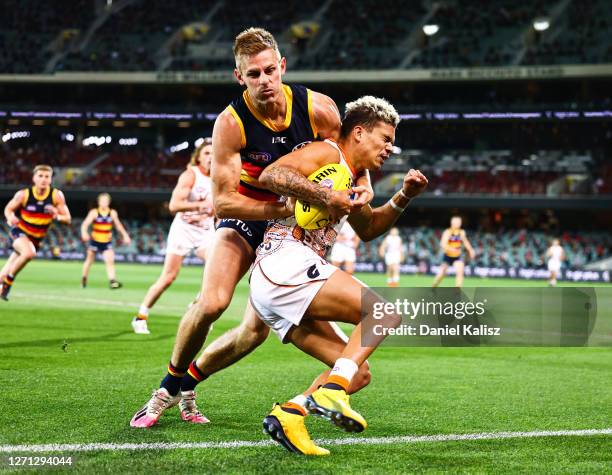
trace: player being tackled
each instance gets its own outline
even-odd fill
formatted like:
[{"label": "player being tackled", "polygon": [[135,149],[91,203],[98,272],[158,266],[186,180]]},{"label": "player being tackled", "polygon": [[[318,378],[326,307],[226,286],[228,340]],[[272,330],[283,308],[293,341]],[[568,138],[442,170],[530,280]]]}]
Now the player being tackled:
[{"label": "player being tackled", "polygon": [[[365,419],[351,407],[348,395],[364,385],[354,385],[367,366],[367,358],[384,338],[364,334],[370,341],[362,347],[362,327],[361,316],[363,283],[323,259],[347,219],[361,240],[369,241],[388,231],[407,207],[411,199],[421,193],[428,183],[426,177],[417,170],[410,170],[405,176],[402,187],[387,203],[374,209],[368,205],[356,207],[350,205],[350,190],[340,190],[336,182],[332,188],[318,185],[307,179],[316,170],[332,163],[338,163],[349,171],[353,178],[364,170],[379,170],[391,153],[399,117],[393,106],[383,99],[365,96],[347,105],[338,142],[327,140],[310,144],[281,158],[263,171],[259,179],[266,187],[279,194],[317,205],[325,205],[344,199],[349,203],[342,214],[335,208],[330,210],[330,223],[319,229],[305,229],[297,225],[295,217],[274,220],[269,223],[262,243],[258,248],[250,279],[250,302],[260,318],[270,327],[284,343],[292,343],[306,353],[329,364],[332,369],[320,382],[284,404],[275,406],[264,420],[264,431],[290,451],[310,455],[326,455],[328,451],[315,445],[304,426],[304,416],[308,413],[329,419],[332,423],[348,432],[362,432],[367,426]],[[355,328],[347,342],[332,338],[326,330],[337,321],[354,324]],[[398,315],[389,315],[388,325],[397,326],[401,321]]]}]

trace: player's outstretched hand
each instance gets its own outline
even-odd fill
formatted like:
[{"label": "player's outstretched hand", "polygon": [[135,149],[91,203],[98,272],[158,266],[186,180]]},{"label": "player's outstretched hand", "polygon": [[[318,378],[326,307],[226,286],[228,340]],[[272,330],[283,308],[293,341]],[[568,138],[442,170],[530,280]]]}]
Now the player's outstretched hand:
[{"label": "player's outstretched hand", "polygon": [[404,194],[410,198],[412,198],[420,194],[428,185],[428,181],[426,177],[418,170],[410,169],[404,178],[403,185],[403,190]]},{"label": "player's outstretched hand", "polygon": [[129,246],[131,243],[131,237],[130,239],[129,235],[124,235],[122,239],[122,244],[126,246]]},{"label": "player's outstretched hand", "polygon": [[84,242],[88,242],[90,239],[90,235],[87,233],[83,233],[81,236],[82,241]]}]

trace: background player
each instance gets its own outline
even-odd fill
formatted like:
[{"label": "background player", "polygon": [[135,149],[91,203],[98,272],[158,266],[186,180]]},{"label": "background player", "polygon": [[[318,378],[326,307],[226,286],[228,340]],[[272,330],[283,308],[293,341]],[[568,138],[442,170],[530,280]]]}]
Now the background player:
[{"label": "background player", "polygon": [[[362,291],[364,284],[322,259],[346,220],[346,216],[321,229],[307,231],[297,225],[294,217],[274,221],[269,225],[250,278],[252,304],[263,321],[270,326],[284,343],[291,342],[303,351],[327,363],[333,368],[323,385],[307,397],[305,393],[274,409],[264,421],[264,430],[290,450],[312,455],[324,455],[329,452],[313,444],[302,422],[308,408],[311,413],[330,417],[334,423],[352,432],[365,429],[366,421],[349,406],[348,391],[354,377],[377,344],[362,344]],[[350,170],[352,176],[364,169],[379,170],[391,153],[399,117],[394,107],[383,99],[365,96],[347,105],[338,144],[330,140],[314,143],[283,158],[263,171],[261,180],[275,192],[327,206],[337,194],[349,195],[350,191],[334,191],[311,182],[306,177],[326,164],[339,163]],[[395,223],[410,201],[426,187],[427,179],[418,171],[410,170],[404,179],[403,187],[385,204],[374,209],[367,205],[347,217],[361,239],[369,241],[384,233]],[[347,343],[333,333],[330,322],[340,321],[357,325]],[[322,348],[328,348],[327,360],[321,357]]]},{"label": "background player", "polygon": [[[328,97],[297,85],[290,86],[281,83],[287,60],[281,56],[274,36],[262,29],[250,28],[239,34],[233,43],[236,66],[234,73],[239,84],[246,87],[242,95],[235,100],[217,117],[213,131],[213,162],[212,171],[214,203],[217,216],[222,219],[218,227],[204,274],[200,295],[181,320],[167,374],[147,404],[133,416],[131,423],[132,427],[149,427],[155,424],[164,410],[177,403],[179,390],[182,418],[195,423],[207,421],[196,408],[194,388],[203,379],[237,361],[261,344],[269,333],[268,327],[259,320],[249,303],[240,326],[226,333],[210,344],[197,361],[192,361],[203,346],[211,325],[220,317],[231,301],[236,285],[252,264],[257,246],[261,243],[268,219],[283,218],[294,212],[257,180],[263,169],[278,158],[319,138],[337,137],[340,129],[340,116],[334,101]],[[356,184],[368,184],[368,189],[356,188],[358,195],[352,206],[362,206],[373,197],[368,175]],[[347,212],[352,208],[349,198],[331,204]]]},{"label": "background player", "polygon": [[1,271],[2,287],[0,294],[0,298],[7,300],[11,288],[17,274],[33,259],[53,220],[66,224],[71,223],[71,216],[63,194],[60,190],[52,187],[53,169],[49,165],[36,165],[33,171],[33,186],[18,191],[5,207],[4,214],[10,229],[13,250]]},{"label": "background player", "polygon": [[394,226],[390,231],[381,244],[379,251],[380,258],[383,258],[386,266],[387,284],[390,287],[395,287],[399,286],[400,266],[404,259],[403,243],[398,229]]},{"label": "background player", "polygon": [[550,275],[548,282],[549,286],[556,286],[557,282],[557,278],[560,272],[561,268],[562,262],[565,258],[565,253],[560,243],[559,239],[554,239],[549,247],[546,252],[546,258],[548,258],[548,262],[547,264]]},{"label": "background player", "polygon": [[168,234],[166,252],[162,273],[157,280],[149,289],[136,315],[132,321],[132,326],[135,332],[141,334],[150,334],[147,323],[150,310],[166,289],[171,285],[178,275],[184,258],[188,254],[192,251],[205,262],[207,258],[207,252],[214,236],[214,214],[211,190],[210,170],[212,157],[212,139],[208,136],[193,152],[187,168],[179,177],[177,184],[173,190],[169,206],[170,211],[176,214]]},{"label": "background player", "polygon": [[464,274],[464,263],[461,258],[462,254],[462,246],[464,246],[468,252],[470,259],[474,259],[475,255],[474,251],[466,235],[465,231],[461,229],[462,223],[461,217],[457,216],[453,216],[450,223],[450,227],[443,232],[440,242],[440,246],[444,254],[443,261],[435,278],[432,286],[436,288],[445,276],[449,266],[453,265],[456,273],[455,282],[455,287],[462,287]]},{"label": "background player", "polygon": [[339,232],[331,251],[330,261],[331,261],[333,265],[340,268],[344,263],[344,270],[349,274],[353,274],[356,260],[356,249],[358,248],[360,241],[359,237],[348,222],[346,222]]},{"label": "background player", "polygon": [[[110,208],[111,200],[111,196],[107,193],[101,193],[97,199],[97,208],[91,209],[81,225],[81,239],[87,244],[86,257],[83,266],[81,283],[82,289],[87,286],[88,275],[97,253],[101,253],[103,257],[105,265],[110,289],[117,289],[123,286],[116,279],[116,275],[114,263],[114,251],[112,245],[113,233],[113,227],[116,227],[121,236],[121,240],[124,245],[130,245],[131,239],[119,218],[116,210]],[[91,226],[91,234],[88,233],[89,226]]]}]

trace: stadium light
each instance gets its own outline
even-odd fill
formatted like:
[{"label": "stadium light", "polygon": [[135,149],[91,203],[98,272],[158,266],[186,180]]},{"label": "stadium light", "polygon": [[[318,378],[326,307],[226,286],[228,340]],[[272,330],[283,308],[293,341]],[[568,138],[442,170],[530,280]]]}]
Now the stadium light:
[{"label": "stadium light", "polygon": [[424,34],[428,36],[432,36],[436,34],[439,30],[439,25],[435,24],[427,24],[422,27]]},{"label": "stadium light", "polygon": [[204,141],[204,138],[200,137],[194,143],[194,147],[196,148],[200,146]]},{"label": "stadium light", "polygon": [[30,132],[28,131],[17,131],[15,132],[8,132],[2,135],[1,140],[2,138],[2,142],[7,142],[10,140],[22,138],[26,138],[30,136]]},{"label": "stadium light", "polygon": [[138,140],[136,137],[133,137],[129,138],[120,138],[118,143],[122,146],[134,146],[138,144]]},{"label": "stadium light", "polygon": [[176,145],[174,145],[169,148],[170,153],[175,153],[186,149],[189,147],[189,143],[186,141],[183,142]]},{"label": "stadium light", "polygon": [[545,18],[536,18],[533,22],[533,28],[537,31],[543,31],[547,30],[550,26],[550,22],[549,19]]}]

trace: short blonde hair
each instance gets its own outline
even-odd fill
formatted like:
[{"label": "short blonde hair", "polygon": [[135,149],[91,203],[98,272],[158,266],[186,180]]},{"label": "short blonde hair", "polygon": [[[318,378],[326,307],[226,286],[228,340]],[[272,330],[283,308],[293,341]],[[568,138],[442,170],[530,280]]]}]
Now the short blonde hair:
[{"label": "short blonde hair", "polygon": [[106,197],[110,200],[108,201],[112,201],[111,197],[109,193],[103,192],[105,193],[100,193],[97,197],[97,201],[99,204],[100,199],[104,197]]},{"label": "short blonde hair", "polygon": [[51,166],[44,164],[39,164],[38,166],[37,164],[33,170],[33,175],[34,175],[39,171],[45,171],[50,172],[53,176],[53,169]]},{"label": "short blonde hair", "polygon": [[281,57],[277,42],[272,34],[263,28],[255,28],[251,27],[238,34],[235,39],[233,48],[236,64],[236,68],[240,70],[240,63],[243,57],[247,57],[255,55],[267,49],[273,49],[276,53],[279,61]]},{"label": "short blonde hair", "polygon": [[201,151],[205,146],[212,145],[212,139],[211,137],[207,137],[203,139],[203,140],[194,150],[191,155],[190,160],[187,166],[194,166],[198,165],[199,156]]}]

